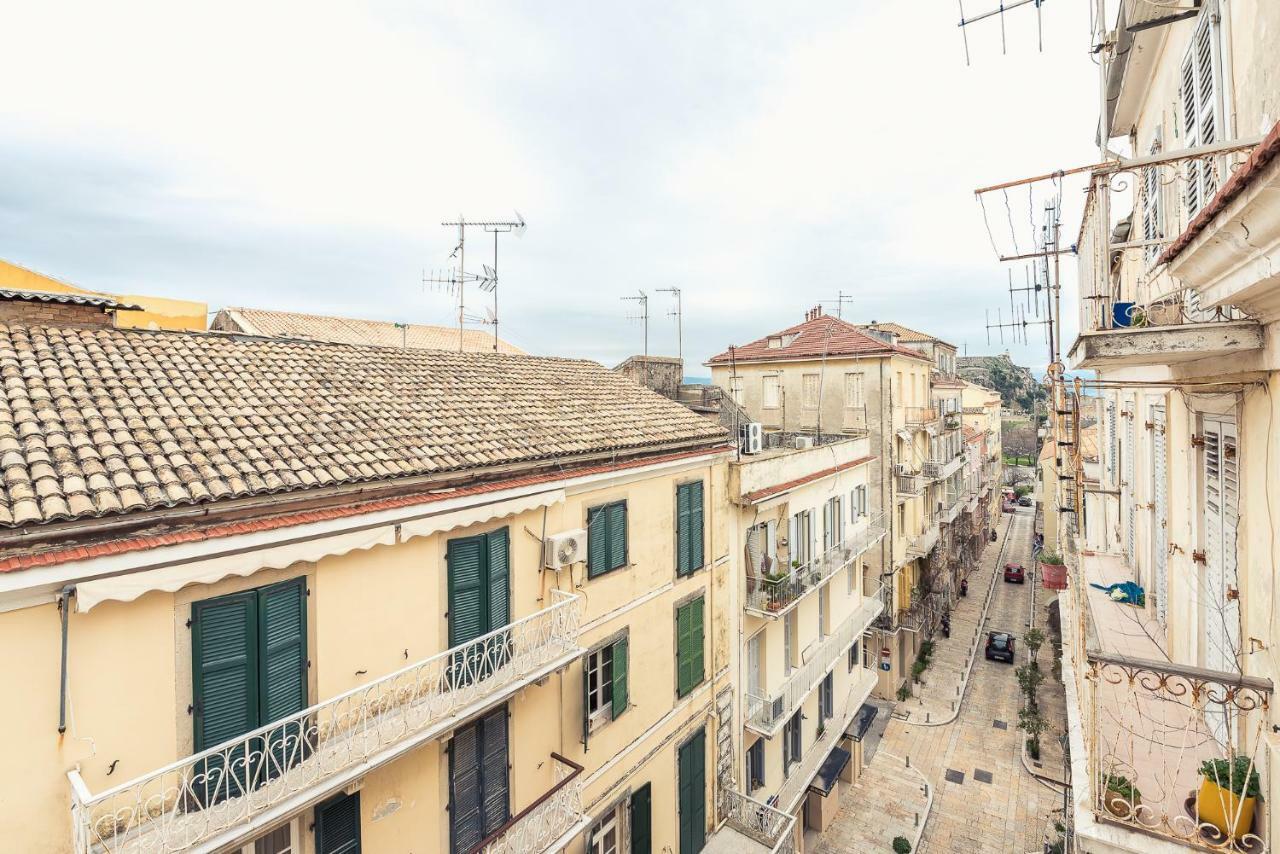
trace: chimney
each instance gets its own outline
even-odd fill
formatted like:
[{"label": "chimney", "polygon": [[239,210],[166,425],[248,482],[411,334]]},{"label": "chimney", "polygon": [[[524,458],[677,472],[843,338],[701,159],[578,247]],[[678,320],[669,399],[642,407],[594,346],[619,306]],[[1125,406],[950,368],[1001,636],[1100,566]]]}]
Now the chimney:
[{"label": "chimney", "polygon": [[10,289],[0,289],[0,322],[21,324],[31,326],[115,327],[115,316],[118,311],[142,310],[140,306],[125,305],[108,296],[91,294],[65,293]]}]

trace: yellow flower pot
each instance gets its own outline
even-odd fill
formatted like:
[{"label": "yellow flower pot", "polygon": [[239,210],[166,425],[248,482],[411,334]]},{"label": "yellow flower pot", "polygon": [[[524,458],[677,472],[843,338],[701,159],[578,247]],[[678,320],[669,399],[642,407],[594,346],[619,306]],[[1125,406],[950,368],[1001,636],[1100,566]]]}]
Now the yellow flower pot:
[{"label": "yellow flower pot", "polygon": [[1237,795],[1207,778],[1203,778],[1196,797],[1196,808],[1200,822],[1209,822],[1225,835],[1238,838],[1249,832],[1252,825],[1256,798],[1252,797],[1243,798],[1243,804]]}]

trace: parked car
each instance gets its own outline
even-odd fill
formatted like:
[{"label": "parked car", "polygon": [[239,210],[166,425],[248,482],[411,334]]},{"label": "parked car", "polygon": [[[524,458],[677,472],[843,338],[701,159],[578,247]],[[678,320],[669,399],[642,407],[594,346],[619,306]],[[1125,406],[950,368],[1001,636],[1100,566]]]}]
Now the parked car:
[{"label": "parked car", "polygon": [[1025,568],[1022,564],[1012,563],[1005,563],[1003,574],[1004,581],[1008,583],[1025,583]]},{"label": "parked car", "polygon": [[990,660],[999,660],[1012,664],[1014,660],[1015,639],[1011,634],[1004,632],[989,632],[985,648],[985,659]]},{"label": "parked car", "polygon": [[1032,498],[1028,495],[1024,495],[1018,499],[1018,505],[1024,507],[1029,507],[1033,506],[1033,502]]}]

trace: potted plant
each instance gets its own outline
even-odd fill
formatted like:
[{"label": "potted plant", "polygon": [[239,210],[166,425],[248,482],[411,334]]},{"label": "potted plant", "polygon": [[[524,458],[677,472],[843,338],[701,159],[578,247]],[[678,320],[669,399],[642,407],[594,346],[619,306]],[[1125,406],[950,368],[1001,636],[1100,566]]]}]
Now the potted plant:
[{"label": "potted plant", "polygon": [[892,850],[897,854],[909,854],[912,850],[912,846],[909,840],[902,836],[897,836],[892,841]]},{"label": "potted plant", "polygon": [[1141,793],[1126,776],[1119,774],[1107,774],[1104,781],[1104,805],[1111,814],[1119,818],[1126,818],[1133,813],[1141,802]]},{"label": "potted plant", "polygon": [[1248,832],[1252,825],[1256,801],[1260,797],[1259,774],[1251,759],[1246,756],[1237,756],[1232,759],[1213,759],[1204,761],[1200,768],[1202,782],[1196,796],[1196,810],[1200,821],[1210,823],[1225,835],[1238,838]]}]

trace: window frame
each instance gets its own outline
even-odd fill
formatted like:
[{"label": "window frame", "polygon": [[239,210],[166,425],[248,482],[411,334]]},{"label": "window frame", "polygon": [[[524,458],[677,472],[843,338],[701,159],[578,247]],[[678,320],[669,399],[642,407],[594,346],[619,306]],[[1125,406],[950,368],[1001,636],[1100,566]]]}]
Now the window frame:
[{"label": "window frame", "polygon": [[610,849],[595,847],[598,834],[605,830],[605,825],[612,821],[615,844],[611,850],[613,854],[624,854],[629,850],[630,834],[629,810],[623,807],[629,803],[630,794],[629,790],[614,802],[592,823],[587,832],[585,851],[589,854],[610,854]]},{"label": "window frame", "polygon": [[[586,527],[588,535],[587,579],[598,578],[621,569],[627,568],[630,564],[629,544],[629,510],[627,498],[622,498],[604,502],[587,508],[586,513]],[[591,526],[596,518],[602,518],[605,541],[606,559],[606,567],[596,571],[591,570],[592,543],[597,536],[592,530]],[[612,540],[612,528],[614,523],[609,513],[614,508],[620,506],[622,511],[622,553],[620,562],[613,563],[614,556],[609,553]]]},{"label": "window frame", "polygon": [[[706,478],[697,477],[677,482],[673,494],[673,545],[675,573],[678,579],[691,577],[708,566],[706,532],[706,524],[708,493]],[[701,494],[696,513],[697,519],[697,549],[700,560],[695,564],[693,560],[693,551],[695,539],[691,529],[689,533],[689,566],[682,565],[680,550],[680,543],[682,528],[680,506],[682,492],[689,492],[696,485]],[[692,501],[689,503],[689,525],[695,515]]]},{"label": "window frame", "polygon": [[[622,716],[631,707],[629,690],[630,672],[629,627],[614,634],[590,648],[583,658],[583,693],[585,724],[588,733],[592,733]],[[590,686],[592,672],[603,669],[602,665],[592,666],[593,657],[608,655],[608,679],[598,679],[597,689],[593,692]],[[619,685],[618,666],[618,646],[628,647],[622,658],[623,700],[625,705],[619,710],[615,710],[618,698],[615,690]],[[593,694],[597,701],[597,707],[592,709]]]},{"label": "window frame", "polygon": [[[707,635],[706,620],[706,590],[699,590],[676,603],[673,616],[674,647],[675,657],[675,692],[678,700],[691,695],[707,681],[706,654]],[[685,648],[682,644],[682,636],[680,630],[681,613],[698,603],[701,605],[698,629],[698,646]],[[698,666],[697,678],[692,678],[688,685],[681,685],[681,672],[686,656],[691,658],[696,655]],[[692,668],[693,663],[691,659],[688,666]]]},{"label": "window frame", "polygon": [[780,375],[774,374],[767,374],[762,377],[762,409],[779,409],[781,405],[781,379]]},{"label": "window frame", "polygon": [[846,409],[857,409],[864,407],[864,391],[863,374],[859,372],[845,372],[845,398],[844,405]]},{"label": "window frame", "polygon": [[821,375],[817,373],[803,373],[801,379],[801,405],[803,409],[814,410],[818,408],[821,395]]}]

